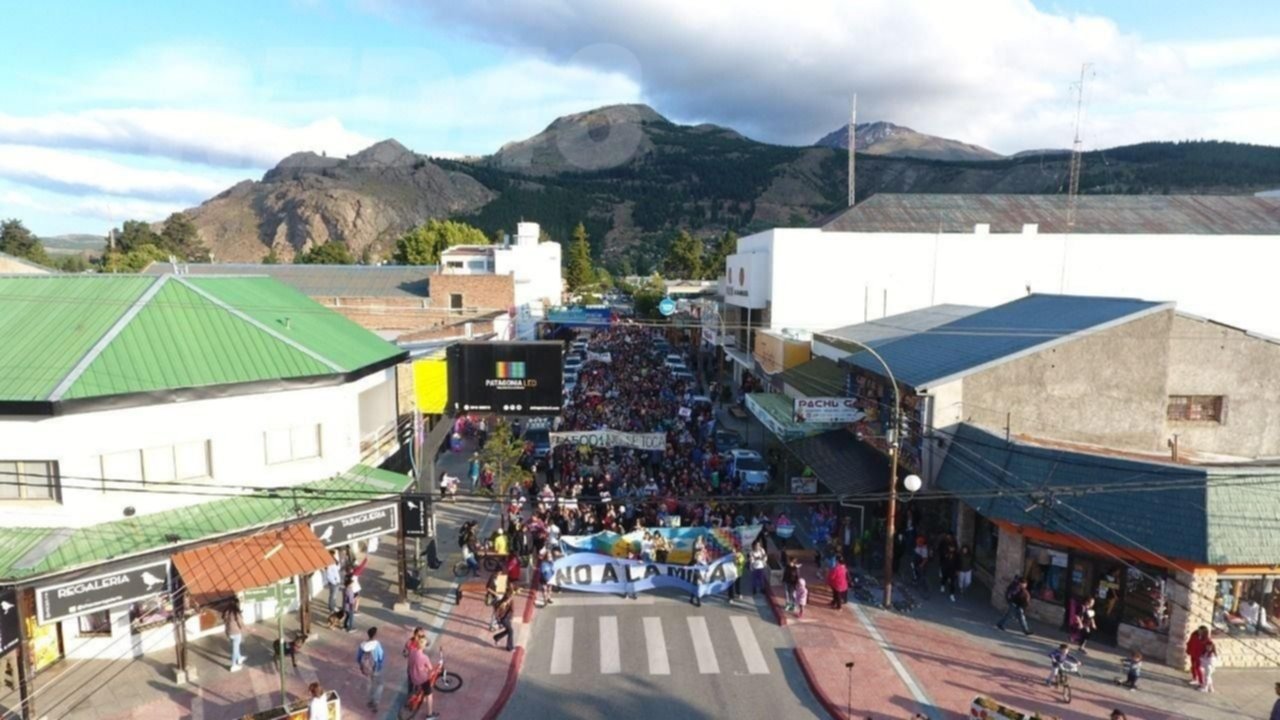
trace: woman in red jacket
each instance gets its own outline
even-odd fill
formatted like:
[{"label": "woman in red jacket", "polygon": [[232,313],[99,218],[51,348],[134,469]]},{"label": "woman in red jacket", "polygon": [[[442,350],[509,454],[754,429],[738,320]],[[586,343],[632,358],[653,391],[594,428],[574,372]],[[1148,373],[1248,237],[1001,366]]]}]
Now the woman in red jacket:
[{"label": "woman in red jacket", "polygon": [[827,574],[827,582],[832,591],[833,596],[832,605],[833,609],[841,609],[846,601],[846,596],[848,588],[848,581],[847,568],[843,562],[837,561]]},{"label": "woman in red jacket", "polygon": [[1205,680],[1200,662],[1209,636],[1209,632],[1207,626],[1200,626],[1191,636],[1186,644],[1186,651],[1190,659],[1192,678],[1190,684],[1203,687]]}]

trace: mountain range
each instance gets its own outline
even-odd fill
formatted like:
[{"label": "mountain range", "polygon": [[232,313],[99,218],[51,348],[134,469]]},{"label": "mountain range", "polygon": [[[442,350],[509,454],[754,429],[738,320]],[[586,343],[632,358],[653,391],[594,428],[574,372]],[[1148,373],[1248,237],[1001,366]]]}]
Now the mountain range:
[{"label": "mountain range", "polygon": [[[576,223],[585,223],[596,256],[620,269],[645,271],[660,257],[675,230],[686,229],[701,237],[733,230],[742,234],[769,227],[806,225],[846,205],[846,153],[839,130],[810,147],[779,146],[756,141],[722,125],[677,125],[646,105],[614,105],[558,118],[536,136],[506,144],[492,155],[462,160],[427,157],[413,152],[394,140],[385,140],[344,159],[308,153],[291,154],[257,181],[243,181],[189,211],[205,243],[220,261],[258,261],[273,247],[283,261],[308,247],[331,240],[346,242],[357,256],[386,256],[401,233],[430,218],[461,218],[487,232],[511,231],[519,220],[537,220],[554,240],[566,240]],[[925,135],[886,122],[858,125],[857,198],[881,192],[982,193],[1062,193],[1070,157],[1054,149],[1003,158],[981,147]],[[1080,191],[1092,193],[1246,193],[1280,187],[1280,148],[1217,142],[1159,142],[1085,153]]]}]

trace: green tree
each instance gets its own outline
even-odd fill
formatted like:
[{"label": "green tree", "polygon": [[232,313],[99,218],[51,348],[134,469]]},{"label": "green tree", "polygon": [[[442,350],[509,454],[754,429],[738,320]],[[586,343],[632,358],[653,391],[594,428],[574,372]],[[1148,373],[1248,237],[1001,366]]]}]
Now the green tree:
[{"label": "green tree", "polygon": [[661,319],[662,317],[657,308],[662,299],[666,296],[666,284],[661,275],[655,273],[643,282],[643,284],[633,290],[632,294],[634,309],[637,316],[646,319]]},{"label": "green tree", "polygon": [[531,478],[531,473],[520,465],[524,449],[524,442],[514,435],[509,423],[501,421],[493,429],[479,455],[482,466],[486,466],[493,472],[495,493],[500,497],[507,497],[512,487],[518,484],[526,484]]},{"label": "green tree", "polygon": [[397,240],[395,252],[393,258],[396,263],[406,265],[439,265],[441,251],[456,245],[487,245],[490,241],[481,230],[463,222],[432,219],[425,224],[414,228]]},{"label": "green tree", "polygon": [[685,230],[681,230],[672,242],[664,262],[664,270],[669,276],[679,279],[698,279],[702,277],[702,244]]},{"label": "green tree", "polygon": [[204,246],[199,237],[196,227],[192,221],[184,212],[174,212],[166,220],[161,231],[159,247],[183,260],[204,262],[209,260],[208,249]]},{"label": "green tree", "polygon": [[50,266],[50,260],[43,245],[37,237],[27,229],[19,219],[9,219],[0,224],[0,251],[13,256],[23,258],[42,265]]},{"label": "green tree", "polygon": [[78,253],[58,257],[52,260],[52,266],[63,272],[70,273],[82,273],[87,271],[91,266],[82,254]]},{"label": "green tree", "polygon": [[355,259],[344,241],[330,240],[322,245],[314,246],[296,257],[295,264],[355,264]]},{"label": "green tree", "polygon": [[168,253],[153,244],[146,244],[136,247],[126,252],[109,252],[103,255],[102,268],[104,272],[115,273],[134,273],[141,272],[154,262],[163,262],[168,260]]},{"label": "green tree", "polygon": [[261,264],[270,265],[280,264],[280,259],[274,246],[272,246],[269,251],[261,260]]},{"label": "green tree", "polygon": [[584,225],[580,221],[573,231],[567,254],[565,268],[565,279],[570,291],[575,292],[593,284],[596,280],[595,273],[592,263],[587,233]]},{"label": "green tree", "polygon": [[716,241],[713,252],[704,269],[704,279],[715,280],[724,274],[728,256],[736,253],[738,236],[734,231],[728,230]]},{"label": "green tree", "polygon": [[[116,234],[114,252],[127,253],[146,245],[151,245],[158,249],[163,248],[163,242],[160,237],[152,228],[150,224],[144,221],[128,220],[123,223],[120,231]],[[108,252],[111,252],[111,244],[108,242]]]}]

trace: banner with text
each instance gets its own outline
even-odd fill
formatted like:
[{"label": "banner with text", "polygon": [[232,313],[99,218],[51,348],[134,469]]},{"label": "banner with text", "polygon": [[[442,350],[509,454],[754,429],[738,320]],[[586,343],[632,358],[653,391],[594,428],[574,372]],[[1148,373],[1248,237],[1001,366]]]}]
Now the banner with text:
[{"label": "banner with text", "polygon": [[590,362],[594,361],[608,364],[612,362],[611,352],[596,353],[588,350],[586,353],[586,361]]},{"label": "banner with text", "polygon": [[606,429],[597,430],[560,432],[550,432],[550,447],[564,444],[597,447],[627,447],[648,450],[664,451],[666,447],[666,435],[662,433],[636,433]]},{"label": "banner with text", "polygon": [[620,594],[672,587],[702,596],[725,592],[737,577],[736,567],[731,556],[726,556],[705,565],[682,565],[622,559],[594,553],[576,553],[558,558],[553,564],[555,574],[551,584],[564,589]]},{"label": "banner with text", "polygon": [[857,401],[853,398],[827,397],[795,398],[794,403],[793,418],[796,423],[839,423],[844,424],[856,422],[862,418],[864,413],[856,406]]}]

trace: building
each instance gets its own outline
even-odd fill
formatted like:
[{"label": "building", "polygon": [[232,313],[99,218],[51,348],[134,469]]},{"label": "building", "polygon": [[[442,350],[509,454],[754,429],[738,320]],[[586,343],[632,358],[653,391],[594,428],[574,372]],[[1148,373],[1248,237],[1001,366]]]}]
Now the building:
[{"label": "building", "polygon": [[[885,456],[894,427],[891,371],[902,398],[900,474],[918,473],[929,488],[949,492],[957,502],[916,503],[912,508],[914,527],[951,532],[974,549],[977,576],[989,584],[993,604],[1004,607],[1004,589],[1017,573],[1032,579],[1032,616],[1056,624],[1087,596],[1097,598],[1101,638],[1180,667],[1189,632],[1204,624],[1220,637],[1224,664],[1241,666],[1280,665],[1280,626],[1269,620],[1280,614],[1280,494],[1280,441],[1274,409],[1280,399],[1280,342],[1182,312],[1172,303],[1131,299],[1033,294],[986,310],[929,309],[903,319],[894,336],[867,341],[884,362],[861,350],[837,360],[846,369],[844,397],[854,398],[863,414],[848,431]],[[900,323],[886,320],[840,331],[847,337],[862,337]],[[834,386],[832,374],[817,388],[803,387],[808,374],[791,384],[808,392]],[[882,471],[866,480],[871,488],[887,479]],[[835,333],[821,333],[826,344],[839,348]],[[963,316],[938,325],[928,320],[955,314]],[[866,491],[860,479],[844,492]],[[850,487],[838,474],[831,485]]]},{"label": "building", "polygon": [[[307,608],[311,592],[297,593],[293,579],[310,591],[318,588],[314,572],[329,563],[329,550],[396,530],[399,494],[410,484],[408,476],[375,468],[398,451],[396,366],[406,357],[400,349],[284,284],[267,277],[162,275],[33,275],[0,277],[0,365],[12,369],[0,375],[0,581],[6,602],[20,607],[25,643],[4,661],[18,664],[18,679],[68,658],[125,658],[176,646],[180,678],[186,638],[221,631],[216,607],[230,597],[283,581],[294,590],[290,608]],[[275,600],[246,604],[248,621],[273,614]]]},{"label": "building", "polygon": [[[514,285],[512,302],[504,304],[498,294],[473,295],[470,301],[483,304],[470,305],[466,293],[448,291],[450,310],[472,308],[480,312],[512,309],[515,319],[515,337],[522,340],[535,339],[537,323],[545,318],[547,309],[559,304],[563,291],[560,244],[552,242],[540,242],[540,229],[538,223],[520,222],[514,242],[508,237],[503,245],[457,245],[442,251],[439,275],[433,277],[433,283],[452,282],[466,278],[486,277],[493,278],[509,277]],[[442,301],[446,294],[443,289],[439,294]]]},{"label": "building", "polygon": [[25,259],[4,253],[0,253],[0,274],[48,274],[52,272],[50,269],[29,261]]},{"label": "building", "polygon": [[958,195],[898,195],[881,193],[827,219],[819,227],[769,230],[738,239],[738,252],[728,258],[724,284],[723,326],[735,334],[736,348],[728,352],[735,362],[735,379],[751,367],[754,329],[813,332],[947,303],[993,307],[1030,293],[1176,298],[1185,311],[1280,338],[1280,323],[1269,310],[1280,298],[1268,270],[1280,261],[1280,197],[1079,196],[1074,220],[1068,220],[1066,196]]}]

